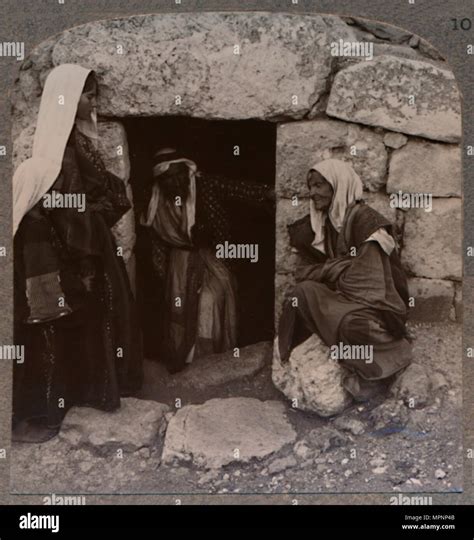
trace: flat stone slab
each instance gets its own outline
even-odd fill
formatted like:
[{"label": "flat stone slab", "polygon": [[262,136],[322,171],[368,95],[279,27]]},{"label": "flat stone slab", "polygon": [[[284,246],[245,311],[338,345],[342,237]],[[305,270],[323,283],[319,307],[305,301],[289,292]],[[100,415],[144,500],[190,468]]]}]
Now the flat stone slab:
[{"label": "flat stone slab", "polygon": [[[326,81],[331,69],[330,49],[327,45],[328,34],[332,31],[320,16],[311,16],[271,13],[214,12],[187,14],[151,14],[92,22],[69,29],[59,35],[51,55],[54,65],[69,62],[87,65],[98,73],[100,90],[97,110],[101,115],[118,117],[133,115],[156,116],[166,114],[188,115],[204,118],[270,118],[282,115],[300,118],[311,109],[325,91]],[[298,97],[297,103],[292,98],[296,93]],[[120,44],[122,53],[116,50]]]},{"label": "flat stone slab", "polygon": [[[387,55],[374,58],[371,62],[361,62],[342,70],[337,73],[333,83],[326,111],[329,116],[348,121],[387,128],[386,129],[446,142],[459,142],[461,138],[461,101],[455,78],[451,71],[435,67],[430,63]],[[414,96],[414,104],[410,103],[410,96]]]},{"label": "flat stone slab", "polygon": [[162,458],[164,463],[171,464],[177,461],[187,461],[207,469],[219,468],[234,462],[243,463],[268,456],[280,450],[286,445],[295,441],[296,433],[287,418],[285,405],[277,401],[262,401],[252,398],[212,399],[201,405],[189,405],[178,411],[168,424]]},{"label": "flat stone slab", "polygon": [[232,350],[195,359],[185,370],[177,375],[171,377],[171,381],[175,380],[178,386],[192,387],[198,390],[205,390],[206,388],[224,385],[256,374],[267,364],[271,364],[272,352],[272,342],[261,342],[240,348],[239,357],[235,357]]},{"label": "flat stone slab", "polygon": [[167,405],[153,401],[143,400],[132,398],[121,398],[121,408],[112,412],[106,412],[88,407],[74,407],[66,414],[58,437],[74,447],[91,447],[113,451],[119,449],[131,452],[144,447],[149,447],[155,444],[166,426],[165,414],[170,410]]}]

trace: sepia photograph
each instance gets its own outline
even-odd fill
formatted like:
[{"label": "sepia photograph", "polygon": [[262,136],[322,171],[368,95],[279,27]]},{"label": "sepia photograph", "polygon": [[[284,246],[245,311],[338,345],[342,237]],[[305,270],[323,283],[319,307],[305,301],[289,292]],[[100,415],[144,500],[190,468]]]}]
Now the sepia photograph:
[{"label": "sepia photograph", "polygon": [[374,20],[340,15],[226,11],[217,12],[152,14],[96,20],[68,28],[27,51],[12,90],[14,297],[11,492],[17,494],[82,497],[95,494],[304,494],[387,493],[391,504],[404,504],[405,498],[463,492],[462,401],[462,97],[451,65],[432,44],[410,31]]}]

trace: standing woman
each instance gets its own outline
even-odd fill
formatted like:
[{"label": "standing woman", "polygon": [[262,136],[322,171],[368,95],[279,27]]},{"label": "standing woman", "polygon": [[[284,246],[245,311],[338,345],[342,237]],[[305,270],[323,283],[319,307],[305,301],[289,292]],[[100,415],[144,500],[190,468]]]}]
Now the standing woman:
[{"label": "standing woman", "polygon": [[[14,367],[13,413],[13,440],[39,443],[56,435],[67,411],[72,405],[89,406],[108,411],[118,409],[121,398],[138,390],[142,380],[141,340],[130,285],[123,260],[119,255],[110,229],[131,206],[126,196],[124,183],[106,169],[97,151],[96,81],[93,72],[78,65],[64,64],[53,69],[47,78],[42,96],[35,133],[32,157],[21,164],[15,173],[13,183],[14,278],[15,343],[25,346],[25,361]],[[49,196],[63,202],[55,207],[45,202]]]}]

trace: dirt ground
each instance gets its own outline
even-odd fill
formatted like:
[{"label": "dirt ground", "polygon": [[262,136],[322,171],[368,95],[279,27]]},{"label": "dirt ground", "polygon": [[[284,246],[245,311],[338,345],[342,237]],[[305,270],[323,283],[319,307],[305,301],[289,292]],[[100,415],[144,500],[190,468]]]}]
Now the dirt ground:
[{"label": "dirt ground", "polygon": [[426,406],[412,410],[400,399],[388,393],[363,404],[354,404],[336,418],[323,419],[314,414],[292,409],[286,399],[271,383],[271,366],[268,362],[257,373],[232,380],[232,376],[223,384],[195,387],[189,377],[185,385],[180,383],[182,375],[169,376],[159,363],[146,362],[146,382],[138,398],[169,404],[172,410],[178,397],[183,405],[203,403],[213,398],[242,397],[283,401],[287,406],[287,416],[297,434],[295,443],[287,445],[268,457],[248,463],[233,463],[215,470],[200,469],[190,462],[166,465],[161,462],[163,438],[159,438],[154,445],[128,453],[121,459],[97,451],[91,447],[70,447],[58,438],[41,445],[16,444],[13,449],[12,488],[17,493],[146,493],[176,494],[185,493],[285,493],[428,492],[462,492],[461,401],[461,326],[454,324],[419,324],[410,326],[416,337],[413,345],[415,360],[433,377]]}]

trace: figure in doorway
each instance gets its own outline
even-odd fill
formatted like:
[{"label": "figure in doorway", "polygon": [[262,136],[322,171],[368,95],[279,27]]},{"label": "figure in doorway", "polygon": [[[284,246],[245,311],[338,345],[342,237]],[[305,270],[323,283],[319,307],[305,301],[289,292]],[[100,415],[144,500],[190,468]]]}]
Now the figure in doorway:
[{"label": "figure in doorway", "polygon": [[146,215],[142,217],[142,224],[153,229],[152,242],[154,272],[162,280],[163,298],[161,318],[158,313],[156,319],[161,321],[159,332],[160,350],[169,371],[176,372],[181,370],[196,357],[228,350],[236,346],[238,333],[236,281],[229,260],[216,257],[216,247],[231,241],[230,215],[226,206],[226,201],[237,200],[259,205],[272,204],[274,197],[274,189],[267,185],[232,180],[199,172],[196,163],[172,148],[163,148],[155,154],[152,191]]}]

